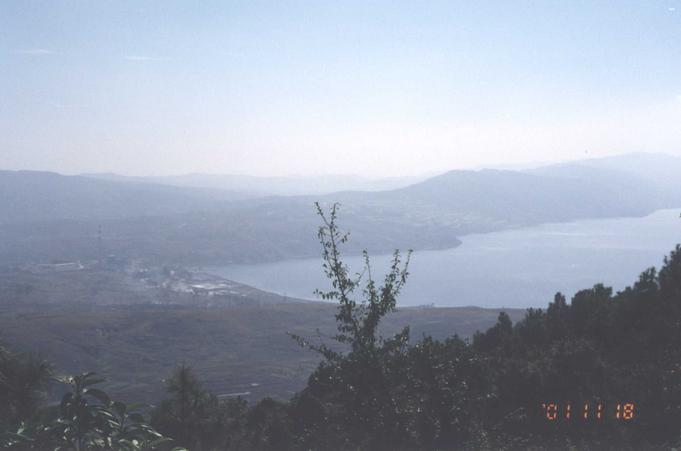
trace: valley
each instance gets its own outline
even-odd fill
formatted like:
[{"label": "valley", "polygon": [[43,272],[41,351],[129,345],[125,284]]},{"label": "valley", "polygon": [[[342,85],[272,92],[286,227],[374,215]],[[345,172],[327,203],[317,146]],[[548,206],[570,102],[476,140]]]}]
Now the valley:
[{"label": "valley", "polygon": [[[395,313],[389,314],[381,325],[387,337],[410,325],[413,340],[428,336],[440,339],[456,334],[466,338],[493,325],[502,309],[518,321],[527,307],[545,305],[559,289],[568,294],[601,281],[618,286],[632,279],[642,267],[655,265],[677,240],[678,210],[660,210],[681,206],[681,193],[667,174],[681,159],[664,160],[634,155],[572,165],[549,166],[527,171],[454,171],[421,180],[412,180],[386,190],[323,192],[290,196],[272,195],[266,187],[285,190],[288,182],[248,180],[251,191],[225,190],[219,186],[243,186],[228,178],[133,179],[110,176],[69,176],[32,172],[0,172],[0,206],[6,213],[0,221],[0,341],[16,349],[38,353],[55,364],[58,372],[94,371],[112,380],[105,388],[123,399],[153,402],[162,397],[162,380],[180,363],[190,364],[211,391],[224,397],[240,395],[252,401],[271,396],[286,400],[303,386],[320,356],[299,347],[288,333],[328,342],[335,331],[335,305],[314,301],[313,289],[325,287],[316,232],[320,222],[312,204],[318,200],[324,209],[339,201],[341,226],[353,236],[344,251],[352,267],[359,268],[358,253],[368,249],[378,275],[388,262],[386,254],[396,248],[415,250],[411,278]],[[622,170],[625,159],[646,159],[641,174]]]},{"label": "valley", "polygon": [[[109,392],[124,400],[153,403],[164,396],[162,378],[169,376],[176,366],[185,363],[192,367],[212,392],[226,396],[237,393],[253,402],[269,395],[284,400],[302,387],[320,359],[319,355],[298,346],[289,333],[326,341],[335,333],[334,305],[321,302],[307,302],[268,293],[235,283],[233,296],[206,296],[154,288],[122,272],[85,270],[74,272],[39,274],[16,272],[0,274],[0,342],[17,350],[33,353],[54,363],[57,374],[76,374],[92,370],[111,381],[104,384]],[[456,334],[466,337],[495,323],[499,309],[463,308],[406,308],[387,316],[382,331],[388,337],[409,324],[414,340],[426,335],[441,338]],[[522,318],[523,309],[505,310],[515,319]]]}]

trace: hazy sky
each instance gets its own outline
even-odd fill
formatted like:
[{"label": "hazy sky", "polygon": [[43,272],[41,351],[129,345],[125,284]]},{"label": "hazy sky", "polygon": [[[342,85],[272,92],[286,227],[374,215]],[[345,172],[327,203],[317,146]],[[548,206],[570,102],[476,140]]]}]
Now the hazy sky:
[{"label": "hazy sky", "polygon": [[5,1],[0,2],[0,169],[49,169],[67,173],[106,171],[128,174],[161,174],[195,172],[269,174],[354,173],[369,175],[402,175],[473,166],[561,160],[634,151],[658,151],[681,155],[681,0],[599,1],[358,1],[158,1]]}]

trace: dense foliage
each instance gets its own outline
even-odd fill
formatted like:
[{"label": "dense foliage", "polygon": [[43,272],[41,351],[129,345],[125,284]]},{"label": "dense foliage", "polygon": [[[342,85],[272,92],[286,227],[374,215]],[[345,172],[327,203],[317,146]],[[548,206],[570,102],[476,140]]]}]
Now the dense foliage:
[{"label": "dense foliage", "polygon": [[[148,425],[139,408],[143,406],[126,404],[111,400],[107,394],[94,386],[104,381],[95,377],[95,373],[88,373],[71,377],[60,377],[54,378],[67,387],[60,403],[42,408],[33,408],[31,414],[19,415],[10,418],[5,424],[5,429],[0,436],[0,446],[6,449],[25,450],[106,450],[131,451],[161,449],[169,449],[173,439],[164,437]],[[34,392],[47,380],[48,372],[42,372],[40,380],[29,391]],[[18,412],[17,404],[21,400],[15,399],[8,404],[9,412]],[[11,383],[2,377],[2,390],[11,390]],[[174,447],[178,451],[183,448]]]},{"label": "dense foliage", "polygon": [[[666,259],[661,270],[646,269],[632,286],[616,294],[602,284],[576,293],[570,302],[559,292],[546,309],[530,309],[515,326],[505,313],[500,314],[496,325],[466,341],[456,336],[441,341],[426,337],[414,340],[406,329],[389,338],[379,334],[380,319],[395,309],[398,295],[407,279],[409,258],[397,252],[380,284],[374,280],[367,254],[363,272],[353,276],[342,261],[341,248],[349,237],[336,227],[336,206],[328,216],[319,208],[322,223],[319,232],[326,274],[332,283],[329,291],[319,291],[321,298],[337,302],[337,334],[327,343],[294,336],[303,347],[320,353],[322,361],[309,378],[307,386],[287,402],[267,398],[250,407],[241,399],[221,399],[205,390],[190,368],[182,365],[165,381],[168,397],[152,410],[149,424],[136,408],[113,402],[102,392],[93,388],[92,374],[64,380],[71,388],[58,406],[39,408],[50,370],[44,362],[0,352],[0,420],[4,428],[3,445],[23,449],[136,449],[184,447],[194,450],[319,450],[526,449],[669,449],[681,446],[681,247],[677,246]],[[602,399],[636,402],[637,414],[635,421],[548,421],[540,406],[548,402],[596,402]],[[174,438],[170,444],[162,436]]]}]

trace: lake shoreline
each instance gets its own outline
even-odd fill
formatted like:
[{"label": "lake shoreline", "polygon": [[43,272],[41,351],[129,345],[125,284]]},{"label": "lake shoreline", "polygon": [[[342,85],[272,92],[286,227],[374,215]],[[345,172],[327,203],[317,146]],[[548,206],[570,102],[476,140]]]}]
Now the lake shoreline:
[{"label": "lake shoreline", "polygon": [[[563,223],[551,223],[502,231],[471,234],[462,237],[462,244],[453,248],[425,250],[416,250],[410,270],[411,275],[398,305],[404,307],[435,304],[438,308],[469,305],[486,308],[544,307],[558,290],[570,296],[577,290],[584,289],[601,282],[620,290],[634,282],[640,272],[651,266],[659,266],[664,258],[681,239],[680,209],[664,209],[642,217],[588,219]],[[314,300],[313,289],[329,286],[323,275],[321,258],[307,258],[260,264],[207,267],[203,271],[282,295]],[[373,266],[378,275],[390,258],[389,254],[372,255]],[[361,268],[361,257],[346,254],[345,260],[353,270]]]}]

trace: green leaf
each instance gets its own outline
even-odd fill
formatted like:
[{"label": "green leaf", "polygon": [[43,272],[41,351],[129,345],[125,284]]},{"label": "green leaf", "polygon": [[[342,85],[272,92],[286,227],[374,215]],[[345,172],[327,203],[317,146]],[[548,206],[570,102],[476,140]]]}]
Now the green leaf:
[{"label": "green leaf", "polygon": [[[149,447],[153,449],[154,448],[162,444],[167,443],[173,442],[173,439],[167,437],[163,437],[149,443]],[[177,448],[173,448],[173,450],[178,449],[182,449],[184,448],[180,448],[176,447]]]},{"label": "green leaf", "polygon": [[124,403],[116,401],[112,401],[110,405],[110,407],[119,417],[123,417],[129,409],[129,407],[124,404]]},{"label": "green leaf", "polygon": [[83,387],[87,387],[89,386],[98,384],[106,381],[106,379],[102,378],[88,378],[83,381]]},{"label": "green leaf", "polygon": [[143,415],[139,413],[133,413],[128,416],[129,420],[138,423],[144,423],[145,421],[145,419]]},{"label": "green leaf", "polygon": [[131,403],[126,406],[126,410],[129,412],[135,411],[145,407],[148,407],[148,405],[143,403]]},{"label": "green leaf", "polygon": [[104,404],[108,406],[111,402],[110,397],[103,391],[99,389],[91,388],[89,389],[84,389],[83,393],[91,396],[97,399]]}]

